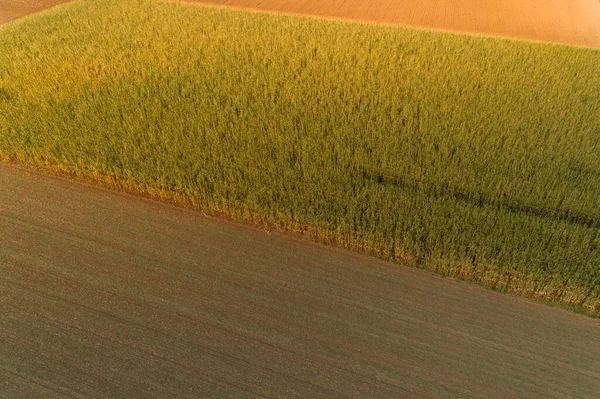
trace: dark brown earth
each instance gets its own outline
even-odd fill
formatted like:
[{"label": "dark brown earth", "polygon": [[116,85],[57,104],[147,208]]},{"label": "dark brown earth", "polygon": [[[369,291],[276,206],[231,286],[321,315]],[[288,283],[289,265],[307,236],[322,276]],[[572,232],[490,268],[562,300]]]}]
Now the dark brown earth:
[{"label": "dark brown earth", "polygon": [[162,204],[0,164],[0,397],[179,397],[375,397],[596,398],[600,388],[600,321],[445,279],[419,271],[276,234],[217,220]]},{"label": "dark brown earth", "polygon": [[31,14],[72,0],[0,0],[0,23],[6,22]]}]

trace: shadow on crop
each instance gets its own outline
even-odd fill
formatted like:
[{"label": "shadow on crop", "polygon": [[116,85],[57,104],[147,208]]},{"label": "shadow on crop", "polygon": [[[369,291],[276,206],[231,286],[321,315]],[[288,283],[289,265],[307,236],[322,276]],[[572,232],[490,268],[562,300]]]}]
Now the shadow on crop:
[{"label": "shadow on crop", "polygon": [[566,222],[589,228],[600,229],[600,218],[580,213],[557,209],[542,208],[497,198],[481,193],[475,193],[453,187],[446,183],[440,184],[434,184],[427,182],[410,180],[397,175],[380,171],[374,171],[363,168],[358,170],[364,180],[387,186],[392,186],[399,189],[416,192],[421,192],[429,196],[447,198],[481,208],[490,207],[503,211],[517,215],[533,216],[562,222]]}]

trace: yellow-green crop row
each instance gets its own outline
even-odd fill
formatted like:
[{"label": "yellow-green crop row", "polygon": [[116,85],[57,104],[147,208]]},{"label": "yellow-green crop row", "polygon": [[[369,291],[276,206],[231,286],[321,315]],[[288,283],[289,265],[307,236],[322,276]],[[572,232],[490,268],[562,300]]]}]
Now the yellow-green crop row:
[{"label": "yellow-green crop row", "polygon": [[472,280],[493,288],[600,311],[600,51],[562,46],[233,10],[154,0],[84,0],[0,27],[0,158],[96,180],[182,202],[198,209],[305,233],[315,239]]}]

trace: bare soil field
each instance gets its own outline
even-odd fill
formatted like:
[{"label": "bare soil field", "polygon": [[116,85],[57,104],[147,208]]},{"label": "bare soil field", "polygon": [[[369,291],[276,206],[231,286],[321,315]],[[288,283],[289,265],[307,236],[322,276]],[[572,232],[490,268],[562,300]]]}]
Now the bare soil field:
[{"label": "bare soil field", "polygon": [[[600,2],[593,0],[492,0],[483,2],[475,0],[412,0],[406,1],[386,0],[199,0],[185,0],[204,3],[261,10],[376,22],[507,37],[600,48]],[[0,23],[10,21],[71,0],[3,0],[0,4]]]},{"label": "bare soil field", "polygon": [[600,390],[600,321],[378,260],[284,236],[205,217],[170,206],[0,164],[0,397],[193,397],[493,397],[595,398]]},{"label": "bare soil field", "polygon": [[487,0],[409,0],[405,1],[393,0],[312,0],[200,0],[206,3],[271,11],[295,13],[327,17],[342,18],[473,33],[584,46],[589,47],[600,48],[600,3],[596,0]]},{"label": "bare soil field", "polygon": [[2,0],[0,3],[0,23],[2,23],[17,19],[26,15],[32,14],[51,7],[70,1],[71,0]]}]

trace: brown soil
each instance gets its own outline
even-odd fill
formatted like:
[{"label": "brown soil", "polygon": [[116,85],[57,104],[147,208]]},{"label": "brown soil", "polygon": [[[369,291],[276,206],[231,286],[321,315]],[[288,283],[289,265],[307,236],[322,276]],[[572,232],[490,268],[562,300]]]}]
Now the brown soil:
[{"label": "brown soil", "polygon": [[596,48],[600,48],[600,2],[596,0],[409,0],[402,1],[396,0],[199,0],[199,2],[229,6],[339,18],[361,20],[473,33],[569,44]]},{"label": "brown soil", "polygon": [[600,389],[600,321],[362,256],[210,218],[162,204],[0,164],[0,363],[1,397],[255,397],[520,397],[596,397]]},{"label": "brown soil", "polygon": [[0,23],[2,23],[17,19],[26,15],[38,12],[45,9],[70,1],[71,0],[0,0]]},{"label": "brown soil", "polygon": [[[600,0],[491,0],[487,1],[475,0],[410,0],[401,2],[397,0],[204,0],[197,1],[203,3],[271,11],[303,14],[327,17],[360,20],[482,34],[577,45],[596,48],[600,48]],[[0,5],[0,24],[68,1],[70,0],[1,0]]]}]

